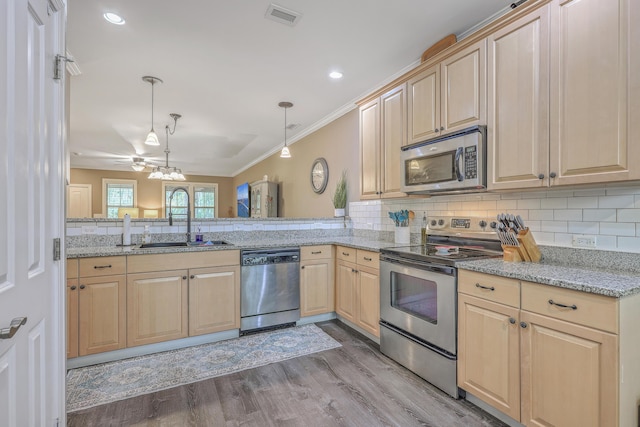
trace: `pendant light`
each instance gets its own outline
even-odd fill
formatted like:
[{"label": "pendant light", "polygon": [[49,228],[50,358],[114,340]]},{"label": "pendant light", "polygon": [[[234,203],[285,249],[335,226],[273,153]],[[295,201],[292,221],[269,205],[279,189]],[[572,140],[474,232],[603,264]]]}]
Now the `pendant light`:
[{"label": "pendant light", "polygon": [[174,122],[173,130],[171,130],[169,125],[165,125],[166,139],[166,147],[164,151],[166,158],[165,166],[156,166],[148,177],[148,179],[153,179],[182,181],[186,180],[181,170],[175,167],[169,167],[169,135],[174,135],[177,124],[177,120],[182,117],[180,114],[172,113],[170,115]]},{"label": "pendant light", "polygon": [[157,83],[162,83],[163,81],[157,77],[149,76],[143,76],[142,80],[151,84],[152,89],[151,106],[151,129],[146,138],[145,144],[153,146],[159,146],[160,144],[158,137],[154,130],[153,125],[154,114],[153,116],[154,108],[154,85]]},{"label": "pendant light", "polygon": [[281,151],[280,157],[283,158],[291,158],[291,155],[288,147],[287,146],[286,140],[287,120],[287,109],[292,107],[294,105],[290,102],[285,102],[280,102],[278,105],[279,107],[284,108],[285,113],[284,116],[285,119],[284,124],[284,146]]}]

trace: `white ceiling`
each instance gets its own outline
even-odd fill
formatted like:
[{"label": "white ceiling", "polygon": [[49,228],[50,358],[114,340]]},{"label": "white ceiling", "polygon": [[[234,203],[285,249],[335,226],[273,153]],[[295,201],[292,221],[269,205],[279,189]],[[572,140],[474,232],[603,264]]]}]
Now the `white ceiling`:
[{"label": "white ceiling", "polygon": [[[287,142],[291,143],[354,107],[355,101],[417,64],[423,51],[449,33],[459,34],[509,6],[508,0],[278,0],[274,3],[303,14],[298,24],[292,27],[264,18],[270,0],[68,0],[67,48],[82,73],[71,78],[69,149],[72,167],[131,171],[131,157],[138,155],[157,164],[164,164],[165,126],[171,122],[169,113],[182,113],[175,134],[169,138],[170,166],[178,166],[186,174],[233,176],[252,164],[281,148],[284,140],[284,110],[277,105],[281,101],[290,101],[295,105],[287,111],[287,123],[300,125],[287,132]],[[155,85],[154,127],[161,141],[160,147],[145,146],[143,141],[151,126],[151,85],[141,80],[144,75],[158,76],[164,83]],[[127,21],[122,27],[108,23],[101,17],[106,11],[118,13]],[[327,77],[331,70],[343,71],[345,77],[336,81]]]}]

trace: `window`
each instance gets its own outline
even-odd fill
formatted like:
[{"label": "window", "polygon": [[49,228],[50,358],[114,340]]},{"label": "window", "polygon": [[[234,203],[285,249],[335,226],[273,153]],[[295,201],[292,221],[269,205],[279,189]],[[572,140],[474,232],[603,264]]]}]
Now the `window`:
[{"label": "window", "polygon": [[137,180],[113,179],[102,178],[103,189],[102,198],[103,212],[107,218],[118,218],[118,209],[122,207],[132,208],[137,206]]},{"label": "window", "polygon": [[[175,188],[182,187],[187,189],[191,203],[191,210],[190,214],[193,218],[198,219],[217,218],[217,184],[207,183],[179,183],[163,182],[163,190],[164,214],[165,218],[169,218],[170,195]],[[187,197],[184,191],[178,191],[174,193],[171,203],[173,218],[186,218],[187,210]]]}]

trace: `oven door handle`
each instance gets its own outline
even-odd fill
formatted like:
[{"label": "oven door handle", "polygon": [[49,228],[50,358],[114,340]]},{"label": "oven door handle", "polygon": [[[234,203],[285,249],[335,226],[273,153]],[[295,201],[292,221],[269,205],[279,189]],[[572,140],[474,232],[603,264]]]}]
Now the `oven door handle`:
[{"label": "oven door handle", "polygon": [[404,267],[415,268],[420,270],[427,271],[444,274],[451,276],[455,276],[455,269],[451,267],[434,265],[420,262],[403,258],[402,259],[393,257],[386,254],[380,258],[380,262],[386,262],[399,265]]},{"label": "oven door handle", "polygon": [[454,164],[455,162],[455,172],[457,180],[461,182],[462,181],[464,180],[464,176],[461,172],[460,163],[460,159],[464,157],[462,156],[464,148],[459,146],[456,150]]}]

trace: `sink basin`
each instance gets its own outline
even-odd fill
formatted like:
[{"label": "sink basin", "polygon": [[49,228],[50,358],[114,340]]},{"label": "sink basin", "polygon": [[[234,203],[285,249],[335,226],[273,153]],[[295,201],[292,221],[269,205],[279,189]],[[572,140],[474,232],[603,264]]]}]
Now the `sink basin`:
[{"label": "sink basin", "polygon": [[213,241],[201,242],[168,242],[148,243],[142,244],[138,247],[141,249],[152,248],[163,248],[180,247],[203,246],[211,246],[230,245],[230,243],[223,240],[211,240]]}]

